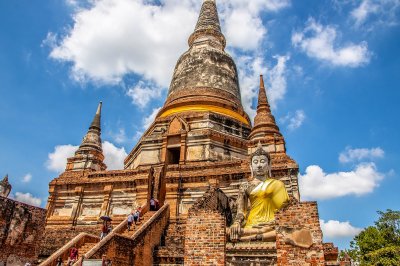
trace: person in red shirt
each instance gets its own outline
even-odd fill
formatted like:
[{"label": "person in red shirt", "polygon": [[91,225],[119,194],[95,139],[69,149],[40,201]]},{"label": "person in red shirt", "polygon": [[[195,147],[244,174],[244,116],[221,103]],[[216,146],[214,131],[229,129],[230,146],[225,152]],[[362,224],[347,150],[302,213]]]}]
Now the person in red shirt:
[{"label": "person in red shirt", "polygon": [[69,266],[74,264],[77,261],[78,257],[78,249],[74,246],[75,247],[71,248],[70,253],[68,260],[68,261],[67,265]]}]

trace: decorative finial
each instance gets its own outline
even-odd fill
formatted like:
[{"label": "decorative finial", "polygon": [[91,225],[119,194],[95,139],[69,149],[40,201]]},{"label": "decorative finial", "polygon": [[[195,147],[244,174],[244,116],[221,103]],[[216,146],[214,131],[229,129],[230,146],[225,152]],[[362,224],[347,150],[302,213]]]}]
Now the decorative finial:
[{"label": "decorative finial", "polygon": [[101,114],[102,102],[103,101],[100,101],[96,112],[96,115],[100,115]]},{"label": "decorative finial", "polygon": [[102,101],[100,101],[98,106],[97,109],[96,113],[92,122],[90,128],[95,127],[100,130],[101,130],[101,113],[102,105]]},{"label": "decorative finial", "polygon": [[263,75],[260,75],[260,88],[265,88],[264,84]]}]

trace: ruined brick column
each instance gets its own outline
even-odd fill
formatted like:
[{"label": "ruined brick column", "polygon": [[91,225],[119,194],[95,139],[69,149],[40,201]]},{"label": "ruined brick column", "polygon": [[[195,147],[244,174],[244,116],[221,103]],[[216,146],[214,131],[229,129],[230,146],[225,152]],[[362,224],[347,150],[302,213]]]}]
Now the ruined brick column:
[{"label": "ruined brick column", "polygon": [[[281,210],[276,213],[275,217],[277,225],[277,236],[276,240],[277,256],[277,264],[284,266],[311,265],[316,266],[325,266],[324,250],[322,240],[322,232],[320,228],[319,218],[317,204],[316,202],[302,202],[292,204],[286,208]],[[310,247],[302,247],[292,243],[297,241],[293,236],[294,232],[298,232],[301,230],[308,231],[311,236],[311,241],[312,243]],[[298,237],[298,242],[306,242],[304,237]]]},{"label": "ruined brick column", "polygon": [[184,265],[225,265],[225,256],[226,234],[225,232],[226,224],[230,222],[231,216],[228,199],[224,193],[219,188],[211,188],[205,194],[189,211],[186,225],[185,238],[185,244]]}]

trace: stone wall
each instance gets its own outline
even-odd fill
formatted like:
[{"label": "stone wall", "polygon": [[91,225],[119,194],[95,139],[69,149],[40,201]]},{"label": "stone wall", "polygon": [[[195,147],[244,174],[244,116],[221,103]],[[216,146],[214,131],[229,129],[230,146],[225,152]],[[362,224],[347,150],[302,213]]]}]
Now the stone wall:
[{"label": "stone wall", "polygon": [[7,265],[25,265],[26,262],[34,263],[36,262],[39,251],[40,240],[44,232],[46,214],[46,210],[41,208],[29,205],[6,198],[0,196],[0,242],[1,246],[0,257],[0,263],[7,263]]},{"label": "stone wall", "polygon": [[[277,261],[278,265],[292,266],[299,265],[325,265],[324,250],[322,240],[322,232],[320,227],[318,211],[316,202],[296,202],[291,204],[287,207],[279,211],[275,214],[277,233],[276,243],[277,253]],[[307,233],[311,235],[311,247],[301,247],[300,244],[308,244],[303,240],[307,237]],[[306,236],[296,240],[293,234],[302,230],[302,231]]]},{"label": "stone wall", "polygon": [[232,217],[227,196],[219,189],[215,188],[210,188],[193,206],[189,211],[187,220],[185,233],[184,264],[187,265],[225,265],[225,252],[226,236],[225,231],[226,225],[230,223]]}]

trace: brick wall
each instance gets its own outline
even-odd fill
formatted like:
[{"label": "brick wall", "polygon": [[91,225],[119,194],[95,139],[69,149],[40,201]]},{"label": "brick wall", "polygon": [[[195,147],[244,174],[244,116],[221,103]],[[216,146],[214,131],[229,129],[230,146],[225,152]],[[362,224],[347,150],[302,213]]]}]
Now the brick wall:
[{"label": "brick wall", "polygon": [[[318,211],[316,202],[302,202],[300,203],[294,203],[287,207],[277,212],[275,215],[277,226],[277,237],[276,241],[277,255],[277,259],[278,265],[292,266],[296,265],[325,265],[322,237],[322,232],[320,227]],[[312,246],[309,248],[302,248],[288,243],[287,239],[289,234],[295,230],[300,230],[302,229],[306,229],[310,230],[312,238]]]},{"label": "brick wall", "polygon": [[207,211],[201,210],[189,216],[187,220],[185,235],[185,242],[184,265],[225,265],[225,223],[225,219],[218,211]]},{"label": "brick wall", "polygon": [[91,234],[100,236],[101,228],[99,224],[94,226],[84,226],[73,228],[69,227],[51,228],[46,228],[41,241],[40,250],[39,256],[43,258],[48,257],[75,237],[79,234],[83,232]]},{"label": "brick wall", "polygon": [[184,265],[225,265],[225,255],[226,235],[225,231],[226,225],[230,223],[232,216],[229,206],[229,201],[225,194],[219,188],[211,188],[189,209],[185,232]]},{"label": "brick wall", "polygon": [[25,265],[26,262],[35,263],[39,252],[40,241],[44,232],[46,210],[9,199],[8,198],[0,197],[0,244],[1,248],[0,255],[0,262],[7,263],[7,265]]}]

